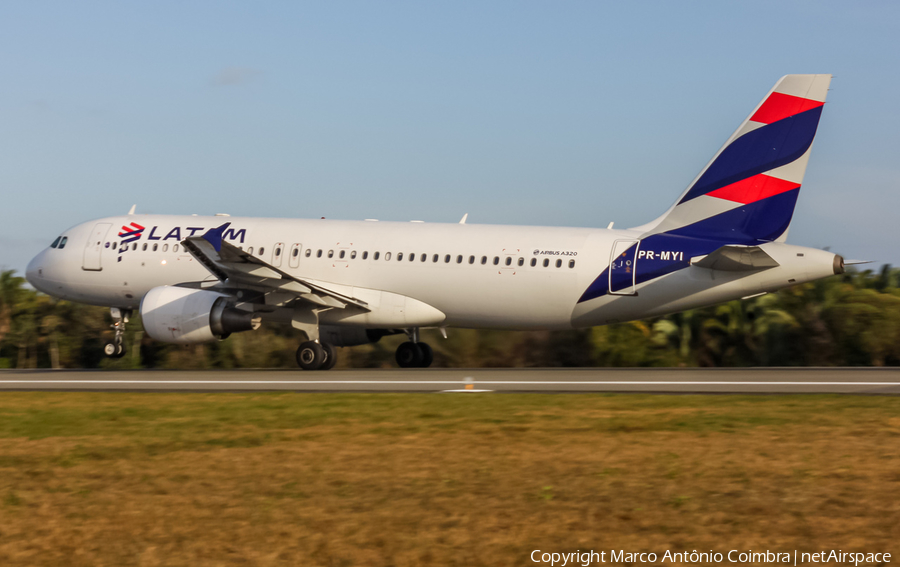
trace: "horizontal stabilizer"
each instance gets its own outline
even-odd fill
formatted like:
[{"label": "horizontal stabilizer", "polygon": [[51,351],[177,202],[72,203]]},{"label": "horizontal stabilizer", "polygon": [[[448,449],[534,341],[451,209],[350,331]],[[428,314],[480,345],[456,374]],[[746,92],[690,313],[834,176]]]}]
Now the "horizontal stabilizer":
[{"label": "horizontal stabilizer", "polygon": [[772,257],[758,246],[738,246],[730,245],[721,247],[709,254],[696,261],[692,261],[692,265],[713,270],[726,271],[751,271],[772,268],[780,265]]}]

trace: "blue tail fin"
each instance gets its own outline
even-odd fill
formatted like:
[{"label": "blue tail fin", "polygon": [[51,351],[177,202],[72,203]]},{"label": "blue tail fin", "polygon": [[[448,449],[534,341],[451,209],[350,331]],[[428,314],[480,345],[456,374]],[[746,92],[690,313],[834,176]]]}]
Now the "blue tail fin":
[{"label": "blue tail fin", "polygon": [[747,244],[785,239],[791,219],[832,75],[787,75],[781,79],[725,144],[667,213],[652,223],[644,226],[646,236],[663,233]]}]

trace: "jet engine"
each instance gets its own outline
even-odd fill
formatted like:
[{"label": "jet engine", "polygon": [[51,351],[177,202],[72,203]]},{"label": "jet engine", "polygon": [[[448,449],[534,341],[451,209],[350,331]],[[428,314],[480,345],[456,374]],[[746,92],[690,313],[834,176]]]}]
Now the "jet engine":
[{"label": "jet engine", "polygon": [[145,295],[141,303],[140,310],[145,331],[153,338],[164,342],[186,344],[196,344],[225,338],[232,333],[254,330],[260,326],[261,320],[260,315],[234,308],[234,297],[213,291],[169,286],[160,286],[152,289]]}]

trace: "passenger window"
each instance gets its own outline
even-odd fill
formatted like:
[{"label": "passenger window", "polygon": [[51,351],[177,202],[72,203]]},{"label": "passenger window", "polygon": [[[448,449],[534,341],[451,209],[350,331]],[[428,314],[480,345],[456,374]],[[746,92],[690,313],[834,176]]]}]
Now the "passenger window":
[{"label": "passenger window", "polygon": [[321,258],[323,253],[322,249],[318,249],[317,254],[317,258]]},{"label": "passenger window", "polygon": [[386,252],[385,255],[385,260],[388,261],[391,259],[391,252]]},{"label": "passenger window", "polygon": [[520,257],[519,259],[518,257],[517,265],[520,267],[524,265],[524,258]]},{"label": "passenger window", "polygon": [[468,261],[469,264],[474,264],[475,260],[475,256],[474,255],[470,255]]},{"label": "passenger window", "polygon": [[327,256],[329,258],[333,258],[334,254],[334,253],[333,249],[328,251]]},{"label": "passenger window", "polygon": [[341,250],[339,254],[339,258],[342,259],[345,257],[345,250]]},{"label": "passenger window", "polygon": [[312,252],[311,249],[306,249],[305,253],[305,257],[310,257]]},{"label": "passenger window", "polygon": [[532,258],[530,262],[530,266],[533,267],[535,267],[537,262],[537,260],[536,258]]},{"label": "passenger window", "polygon": [[543,267],[548,267],[549,265],[549,259],[546,259],[546,257],[543,261]]},{"label": "passenger window", "polygon": [[421,255],[420,260],[421,262],[425,262],[427,257],[428,256],[424,253],[422,254]]},{"label": "passenger window", "polygon": [[368,256],[368,252],[366,251],[364,251],[362,255],[362,259],[365,260],[366,260]]},{"label": "passenger window", "polygon": [[279,257],[281,253],[281,248],[279,247],[278,246],[275,250],[275,257]]},{"label": "passenger window", "polygon": [[106,242],[104,247],[108,249],[110,247],[110,243],[108,242]]},{"label": "passenger window", "polygon": [[167,252],[168,250],[169,245],[168,244],[164,244],[162,250],[163,252]]},{"label": "passenger window", "polygon": [[510,266],[512,262],[512,258],[511,257],[507,257],[505,261],[505,265],[508,266]]},{"label": "passenger window", "polygon": [[556,265],[557,268],[561,267],[562,263],[562,260],[557,258]]},{"label": "passenger window", "polygon": [[62,237],[60,236],[58,236],[52,243],[50,246],[51,248],[56,249],[60,242]]},{"label": "passenger window", "polygon": [[411,253],[409,256],[409,261],[411,262],[415,261],[415,253]]},{"label": "passenger window", "polygon": [[570,269],[575,267],[575,260],[573,259],[569,261],[568,266]]},{"label": "passenger window", "polygon": [[154,244],[153,246],[153,250],[155,253],[158,249],[158,244]]},{"label": "passenger window", "polygon": [[374,254],[373,258],[374,260],[378,260],[380,255],[380,252],[376,251]]},{"label": "passenger window", "polygon": [[142,251],[146,251],[148,247],[148,244],[146,243],[144,243],[142,247]]},{"label": "passenger window", "polygon": [[451,256],[448,254],[446,254],[444,259],[445,263],[449,263],[451,259]]},{"label": "passenger window", "polygon": [[355,259],[357,254],[358,253],[354,250],[355,251],[351,251],[350,258],[351,259]]},{"label": "passenger window", "polygon": [[484,265],[487,263],[487,258],[486,256],[482,256],[481,260],[481,264]]},{"label": "passenger window", "polygon": [[63,249],[65,246],[67,242],[67,237],[64,236],[61,241],[58,247],[58,249]]},{"label": "passenger window", "polygon": [[137,243],[133,243],[132,246],[132,251],[136,251],[137,247]]},{"label": "passenger window", "polygon": [[403,253],[401,251],[399,254],[398,252],[397,259],[398,261],[402,261],[403,257]]},{"label": "passenger window", "polygon": [[463,259],[463,257],[462,255],[458,255],[457,258],[457,264],[462,263]]},{"label": "passenger window", "polygon": [[299,250],[298,248],[294,248],[292,252],[292,257],[296,258],[299,254]]},{"label": "passenger window", "polygon": [[433,263],[437,263],[439,259],[439,255],[438,254],[434,254],[433,257]]},{"label": "passenger window", "polygon": [[260,247],[258,253],[259,256],[262,256],[264,253],[264,247]]},{"label": "passenger window", "polygon": [[253,253],[254,248],[252,246],[248,248],[248,254],[252,255]]}]

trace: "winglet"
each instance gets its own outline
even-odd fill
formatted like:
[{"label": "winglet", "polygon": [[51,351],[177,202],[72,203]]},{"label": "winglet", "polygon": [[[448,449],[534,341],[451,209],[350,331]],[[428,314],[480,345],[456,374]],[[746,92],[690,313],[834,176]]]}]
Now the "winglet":
[{"label": "winglet", "polygon": [[221,251],[222,242],[224,231],[228,228],[231,223],[229,222],[215,228],[209,230],[201,237],[211,243],[217,252]]}]

